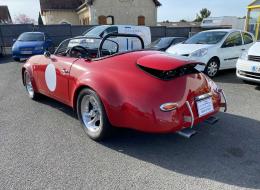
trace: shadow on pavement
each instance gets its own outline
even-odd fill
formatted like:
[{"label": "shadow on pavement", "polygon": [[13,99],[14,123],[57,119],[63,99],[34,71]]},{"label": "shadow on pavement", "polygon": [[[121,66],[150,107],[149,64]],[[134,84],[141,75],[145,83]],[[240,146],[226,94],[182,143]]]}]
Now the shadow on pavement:
[{"label": "shadow on pavement", "polygon": [[218,75],[212,79],[214,80],[212,81],[223,83],[228,83],[239,84],[243,84],[243,81],[236,76],[236,70],[234,69],[227,69],[229,70],[224,70],[220,71]]},{"label": "shadow on pavement", "polygon": [[2,56],[4,57],[0,57],[0,64],[7,64],[13,62],[14,62],[10,56]]},{"label": "shadow on pavement", "polygon": [[51,107],[59,110],[73,118],[77,119],[77,117],[73,109],[70,107],[55,100],[43,95],[40,95],[39,100],[38,98],[37,102],[47,105]]},{"label": "shadow on pavement", "polygon": [[[240,187],[253,188],[260,189],[260,121],[227,113],[219,113],[218,116],[220,118],[219,122],[212,126],[208,124],[202,123],[195,127],[199,133],[190,139],[185,139],[175,134],[148,134],[126,129],[119,129],[112,137],[101,144],[106,147],[143,161],[150,163],[174,172],[198,178],[203,178],[223,183]],[[75,119],[75,114],[71,108],[47,97],[43,96],[39,102],[50,106],[63,112]],[[233,73],[226,73],[229,75],[233,77]]]},{"label": "shadow on pavement", "polygon": [[156,134],[145,134],[129,130],[120,130],[114,137],[103,143],[103,145],[114,150],[143,161],[148,162],[171,171],[198,178],[204,178],[223,183],[240,187],[255,188],[260,188],[260,140],[259,136],[260,132],[260,121],[220,112],[219,116],[221,120],[213,126],[203,123],[196,127],[199,133],[190,139],[184,139],[175,134],[160,135]]}]

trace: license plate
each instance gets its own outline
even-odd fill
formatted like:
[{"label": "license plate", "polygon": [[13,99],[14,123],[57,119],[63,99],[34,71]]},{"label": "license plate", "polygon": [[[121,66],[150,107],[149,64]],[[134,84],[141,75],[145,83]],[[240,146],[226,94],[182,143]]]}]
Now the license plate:
[{"label": "license plate", "polygon": [[27,54],[25,55],[32,54],[32,51],[21,51],[21,54]]},{"label": "license plate", "polygon": [[199,117],[202,117],[214,111],[214,109],[212,99],[213,98],[209,97],[204,99],[203,99],[196,102],[197,104],[197,106]]},{"label": "license plate", "polygon": [[251,68],[252,72],[259,73],[260,73],[260,66],[252,66],[252,70]]}]

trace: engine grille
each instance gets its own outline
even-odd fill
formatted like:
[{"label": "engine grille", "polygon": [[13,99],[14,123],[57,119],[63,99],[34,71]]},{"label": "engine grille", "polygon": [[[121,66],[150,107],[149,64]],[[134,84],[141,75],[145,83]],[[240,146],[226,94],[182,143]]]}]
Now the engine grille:
[{"label": "engine grille", "polygon": [[253,61],[260,62],[260,56],[249,55],[248,58],[248,60]]},{"label": "engine grille", "polygon": [[260,79],[260,73],[256,73],[243,71],[238,71],[240,75],[251,78]]}]

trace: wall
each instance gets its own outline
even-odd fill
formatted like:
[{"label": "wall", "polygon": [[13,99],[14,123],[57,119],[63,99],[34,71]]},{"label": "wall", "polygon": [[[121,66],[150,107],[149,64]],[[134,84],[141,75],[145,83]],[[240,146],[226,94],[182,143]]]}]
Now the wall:
[{"label": "wall", "polygon": [[157,20],[157,8],[152,0],[116,0],[104,1],[98,0],[93,2],[93,4],[90,8],[91,16],[91,24],[95,24],[94,25],[98,24],[98,17],[102,15],[106,16],[110,16],[110,15],[114,16],[114,19],[115,23],[113,24],[126,24],[137,25],[138,23],[138,16],[145,16],[145,22],[147,26],[156,26]]},{"label": "wall", "polygon": [[78,25],[80,24],[79,20],[79,16],[78,15],[75,11],[69,10],[61,10],[57,11],[53,10],[51,11],[45,11],[42,16],[43,16],[43,20],[44,24],[59,24],[63,22],[66,22],[73,25]]},{"label": "wall", "polygon": [[77,12],[80,22],[81,26],[82,25],[85,25],[90,23],[86,23],[84,24],[84,20],[86,20],[86,18],[89,22],[89,11],[88,7],[84,7],[84,8]]},{"label": "wall", "polygon": [[[39,26],[28,24],[15,24],[17,25],[10,24],[5,25],[0,25],[0,47],[4,47],[4,54],[10,54],[10,48],[13,44],[13,39],[17,39],[20,34],[24,32],[37,31],[45,32],[49,35],[53,42],[56,47],[65,39],[81,35],[84,32],[94,26],[87,25],[89,26],[76,25],[70,26],[72,25],[49,25]],[[151,27],[152,41],[156,40],[157,38],[170,36],[183,37],[187,37],[191,34],[196,33],[201,31],[201,28],[197,27],[181,27],[183,28],[177,27],[178,28],[170,27],[159,26],[155,27]]]}]

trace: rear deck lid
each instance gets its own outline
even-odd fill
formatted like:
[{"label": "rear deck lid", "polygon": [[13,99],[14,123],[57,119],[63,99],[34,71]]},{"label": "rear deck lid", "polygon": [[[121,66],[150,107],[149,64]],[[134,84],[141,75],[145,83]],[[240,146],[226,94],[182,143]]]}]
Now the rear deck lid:
[{"label": "rear deck lid", "polygon": [[200,72],[195,69],[195,66],[200,63],[198,63],[184,58],[174,57],[170,55],[161,53],[163,54],[154,54],[146,56],[143,57],[137,60],[137,64],[140,69],[149,74],[157,78],[164,80],[169,80],[186,75],[191,74],[199,73]]},{"label": "rear deck lid", "polygon": [[175,70],[176,69],[182,67],[186,65],[190,65],[191,64],[195,65],[199,64],[195,62],[190,60],[191,59],[181,57],[173,56],[169,54],[161,53],[157,54],[154,54],[146,56],[143,57],[137,60],[137,64],[140,66],[156,70],[163,71]]}]

